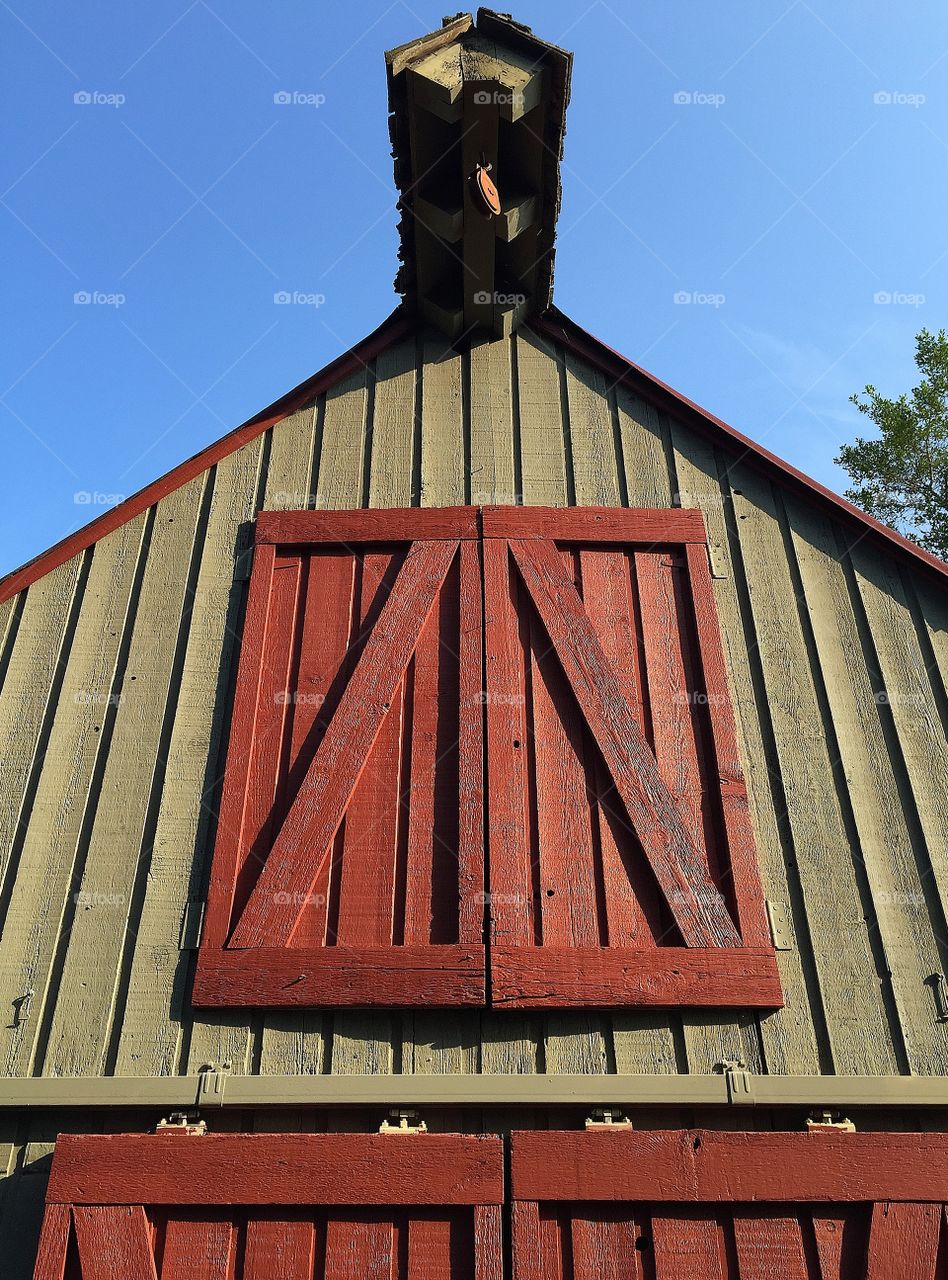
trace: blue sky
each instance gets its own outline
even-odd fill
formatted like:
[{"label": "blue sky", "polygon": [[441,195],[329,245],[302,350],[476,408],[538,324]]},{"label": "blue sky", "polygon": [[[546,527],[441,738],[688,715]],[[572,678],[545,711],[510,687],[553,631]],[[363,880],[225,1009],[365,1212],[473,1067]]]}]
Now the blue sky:
[{"label": "blue sky", "polygon": [[[250,416],[374,328],[395,304],[396,222],[386,117],[383,50],[439,25],[445,6],[371,0],[355,5],[188,0],[146,5],[0,0],[4,145],[0,162],[4,338],[0,348],[0,420],[7,456],[0,571],[14,567]],[[833,488],[846,484],[832,460],[840,443],[866,427],[846,397],[869,381],[894,394],[913,384],[913,334],[948,324],[948,7],[940,0],[743,0],[634,4],[520,0],[515,16],[576,53],[557,264],[556,303],[578,322],[700,403]],[[322,295],[323,305],[276,305],[281,291]],[[273,101],[281,92],[308,97],[297,106]]]}]

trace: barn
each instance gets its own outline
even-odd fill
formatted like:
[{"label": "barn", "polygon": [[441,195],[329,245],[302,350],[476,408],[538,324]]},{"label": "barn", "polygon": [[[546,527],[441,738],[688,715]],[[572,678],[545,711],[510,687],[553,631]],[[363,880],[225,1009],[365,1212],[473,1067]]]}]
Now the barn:
[{"label": "barn", "polygon": [[552,303],[554,252],[571,58],[509,17],[482,9],[386,55],[401,242],[396,311],[358,345],[236,430],[0,583],[0,1166],[0,1259],[9,1280],[546,1280],[932,1280],[948,1274],[948,577],[948,566],[860,512],[584,331]]}]

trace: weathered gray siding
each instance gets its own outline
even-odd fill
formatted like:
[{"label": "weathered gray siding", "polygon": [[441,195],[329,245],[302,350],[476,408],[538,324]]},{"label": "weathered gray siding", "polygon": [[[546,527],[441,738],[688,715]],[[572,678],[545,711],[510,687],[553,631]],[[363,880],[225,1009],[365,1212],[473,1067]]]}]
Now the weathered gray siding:
[{"label": "weathered gray siding", "polygon": [[[228,1060],[235,1072],[708,1072],[724,1058],[740,1058],[759,1073],[945,1073],[947,1033],[926,978],[943,971],[948,880],[948,751],[945,734],[948,602],[923,572],[848,541],[844,528],[746,465],[527,333],[456,356],[433,335],[399,344],[342,384],[28,589],[0,618],[0,855],[3,931],[0,943],[0,1073],[7,1075],[176,1074]],[[257,507],[434,505],[518,501],[530,504],[694,505],[703,509],[727,569],[716,585],[767,896],[792,914],[797,947],[780,955],[788,1007],[773,1016],[419,1013],[193,1015],[186,1001],[193,955],[177,948],[184,904],[203,897],[245,583],[235,580],[235,564]]]}]

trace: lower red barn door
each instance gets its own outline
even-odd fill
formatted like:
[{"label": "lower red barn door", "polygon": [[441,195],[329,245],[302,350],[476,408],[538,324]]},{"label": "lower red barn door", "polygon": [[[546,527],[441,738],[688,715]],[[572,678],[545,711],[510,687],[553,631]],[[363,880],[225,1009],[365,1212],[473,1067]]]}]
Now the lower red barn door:
[{"label": "lower red barn door", "polygon": [[512,1168],[514,1280],[941,1280],[948,1272],[948,1231],[945,1224],[945,1202],[948,1198],[948,1136],[937,1134],[637,1132],[615,1130],[601,1133],[520,1133],[512,1135]]},{"label": "lower red barn door", "polygon": [[501,1280],[502,1147],[499,1139],[445,1135],[207,1135],[200,1137],[164,1135],[60,1138],[57,1144],[34,1280],[235,1280],[441,1280]]}]

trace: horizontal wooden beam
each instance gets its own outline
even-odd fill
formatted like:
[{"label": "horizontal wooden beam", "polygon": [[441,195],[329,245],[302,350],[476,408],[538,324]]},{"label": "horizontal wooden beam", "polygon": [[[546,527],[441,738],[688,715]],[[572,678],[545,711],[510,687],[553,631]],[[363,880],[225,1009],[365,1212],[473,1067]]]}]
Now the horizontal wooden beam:
[{"label": "horizontal wooden beam", "polygon": [[158,1108],[291,1106],[295,1107],[510,1106],[640,1107],[644,1106],[705,1107],[748,1106],[823,1109],[948,1107],[948,1077],[888,1076],[756,1076],[741,1071],[738,1089],[730,1074],[574,1075],[303,1075],[239,1076],[212,1071],[179,1077],[31,1078],[8,1079],[0,1083],[0,1108],[72,1108],[151,1107]]},{"label": "horizontal wooden beam", "polygon": [[511,1193],[514,1200],[551,1201],[756,1202],[944,1201],[948,1196],[948,1135],[941,1133],[757,1132],[600,1130],[593,1132],[515,1132],[511,1139]]},{"label": "horizontal wooden beam", "polygon": [[416,1137],[369,1134],[208,1134],[197,1139],[173,1133],[146,1135],[61,1135],[57,1142],[47,1194],[47,1203],[180,1205],[184,1187],[189,1205],[387,1205],[393,1201],[409,1205],[500,1204],[503,1199],[503,1151],[499,1137],[426,1134]]}]

